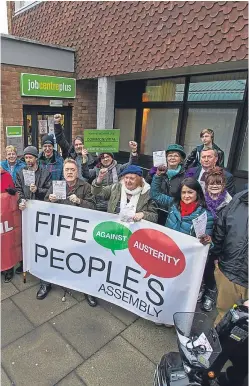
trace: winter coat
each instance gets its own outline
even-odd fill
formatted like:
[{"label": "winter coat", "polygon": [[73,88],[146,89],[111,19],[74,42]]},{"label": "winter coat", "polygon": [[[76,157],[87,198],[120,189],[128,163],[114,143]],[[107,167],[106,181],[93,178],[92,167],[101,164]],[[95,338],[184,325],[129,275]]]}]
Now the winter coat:
[{"label": "winter coat", "polygon": [[[235,192],[235,187],[233,175],[229,172],[224,169],[223,168],[226,180],[226,189],[231,196],[234,196]],[[193,168],[188,169],[185,174],[185,178],[189,177],[193,177],[198,180],[199,177],[202,169],[202,168],[201,164],[200,166]]]},{"label": "winter coat", "polygon": [[1,193],[6,193],[6,189],[14,189],[15,187],[13,180],[9,172],[8,172],[3,169],[1,170],[0,179],[0,185]]},{"label": "winter coat", "polygon": [[63,178],[63,159],[60,154],[56,151],[54,149],[53,154],[53,155],[49,161],[47,163],[46,158],[43,151],[40,153],[38,159],[38,164],[43,168],[47,169],[47,171],[51,173],[52,179],[53,180],[62,180]]},{"label": "winter coat", "polygon": [[[184,165],[185,169],[185,170],[191,167],[198,167],[200,164],[200,154],[204,147],[203,143],[202,145],[199,145],[195,148],[192,151],[185,161]],[[213,142],[212,148],[216,150],[218,154],[218,160],[216,166],[223,167],[224,167],[224,152],[214,143]]]},{"label": "winter coat", "polygon": [[[98,176],[101,168],[96,166],[92,169],[89,169],[88,165],[85,163],[83,166],[82,170],[82,174],[85,179],[90,182],[95,182],[95,180]],[[138,156],[131,153],[130,155],[129,162],[124,164],[119,164],[114,160],[116,170],[117,178],[123,170],[128,166],[132,164],[137,164],[138,160]],[[96,197],[96,200],[97,210],[104,211],[108,210],[107,209],[107,201],[102,198],[104,197],[98,196],[100,197]],[[103,179],[102,184],[104,186],[112,185],[114,183],[112,169],[110,169],[107,174],[105,178]]]},{"label": "winter coat", "polygon": [[[121,199],[121,183],[119,182],[113,185],[103,186],[103,184],[98,185],[95,180],[92,185],[92,193],[97,196],[101,194],[104,200],[108,202],[107,212],[112,213],[116,213],[116,209]],[[150,197],[150,190],[146,184],[144,186],[139,198],[136,209],[136,213],[140,212],[144,212],[144,220],[150,221],[156,223],[158,217],[156,207],[154,203]]]},{"label": "winter coat", "polygon": [[[70,158],[76,160],[77,156],[78,156],[75,150],[74,146],[69,144],[65,137],[64,131],[61,124],[54,124],[54,129],[56,141],[58,145],[59,145],[62,151],[62,155],[63,159]],[[94,167],[96,163],[96,158],[92,154],[88,154],[87,159],[88,157],[87,163],[89,167],[90,168]]]},{"label": "winter coat", "polygon": [[[178,190],[182,181],[185,177],[185,171],[184,167],[182,167],[179,173],[174,176],[170,179],[168,178],[167,174],[162,175],[162,180],[161,189],[162,193],[163,193],[172,197],[176,197],[177,193]],[[157,168],[153,167],[149,172],[146,178],[146,182],[150,184],[151,184],[153,177],[157,170]]]},{"label": "winter coat", "polygon": [[235,195],[230,203],[220,213],[214,228],[213,239],[212,239],[214,246],[212,250],[212,255],[214,259],[218,259],[218,264],[221,271],[230,281],[247,288],[248,286],[248,190],[239,193]]},{"label": "winter coat", "polygon": [[[66,188],[67,190],[67,199],[59,200],[56,203],[68,205],[72,205],[84,208],[92,209],[96,209],[95,199],[91,192],[91,186],[86,182],[78,178],[76,183],[73,188],[73,189],[69,190],[68,184]],[[72,202],[68,199],[69,196],[73,195],[74,194],[80,199],[80,203],[76,204]],[[49,201],[49,195],[53,193],[53,186],[51,186],[47,192],[46,196],[45,197],[45,201]]]},{"label": "winter coat", "polygon": [[174,202],[174,198],[160,192],[161,182],[161,177],[155,175],[152,182],[151,187],[151,196],[154,201],[167,209],[168,209],[168,216],[166,221],[165,226],[169,228],[177,231],[183,233],[196,237],[192,221],[199,216],[205,212],[207,213],[207,219],[206,234],[212,236],[213,224],[214,220],[210,212],[201,206],[197,207],[195,211],[191,214],[187,216],[182,217],[180,211],[177,206]]},{"label": "winter coat", "polygon": [[10,174],[14,182],[16,181],[16,176],[19,171],[26,166],[26,163],[21,160],[17,159],[13,169],[11,172],[11,168],[8,161],[6,160],[0,162],[0,166]]},{"label": "winter coat", "polygon": [[28,170],[27,166],[17,173],[16,184],[15,182],[16,189],[19,195],[18,205],[20,203],[22,199],[28,200],[26,199],[38,200],[43,201],[47,192],[50,188],[52,179],[51,180],[51,175],[47,170],[40,167],[35,171],[35,184],[38,188],[36,192],[34,193],[30,192],[30,187],[25,185],[24,181],[23,170]]}]

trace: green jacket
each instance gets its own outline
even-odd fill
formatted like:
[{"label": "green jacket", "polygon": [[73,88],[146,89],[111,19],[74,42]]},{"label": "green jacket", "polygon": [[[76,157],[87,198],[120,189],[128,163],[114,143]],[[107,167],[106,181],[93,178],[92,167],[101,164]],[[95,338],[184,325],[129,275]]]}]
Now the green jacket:
[{"label": "green jacket", "polygon": [[[116,208],[121,198],[121,183],[119,182],[115,184],[106,186],[98,185],[95,180],[92,184],[91,190],[94,196],[101,195],[108,203],[107,212],[116,214]],[[136,213],[140,212],[144,212],[144,220],[150,221],[156,223],[158,219],[157,209],[155,204],[152,200],[150,196],[150,190],[147,186],[148,184],[146,183],[137,203]]]}]

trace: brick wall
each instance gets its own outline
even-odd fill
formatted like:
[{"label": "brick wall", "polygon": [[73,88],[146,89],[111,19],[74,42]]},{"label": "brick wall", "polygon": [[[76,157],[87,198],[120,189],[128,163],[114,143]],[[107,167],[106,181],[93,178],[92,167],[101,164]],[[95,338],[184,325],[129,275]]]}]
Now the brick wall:
[{"label": "brick wall", "polygon": [[13,7],[13,2],[7,2],[9,9],[9,25],[11,29],[8,33],[21,37],[37,40],[44,43],[50,43],[76,48],[76,78],[81,79],[148,71],[154,70],[213,64],[220,62],[237,61],[248,58],[248,1],[42,1],[37,5],[17,15],[11,14]]},{"label": "brick wall", "polygon": [[[66,77],[73,77],[74,74],[66,72],[40,69],[36,69],[28,67],[15,66],[9,65],[2,65],[1,70],[1,80],[2,104],[1,108],[2,112],[1,129],[1,153],[3,156],[6,143],[6,136],[5,127],[12,125],[23,125],[23,105],[49,105],[49,98],[27,97],[21,97],[20,92],[20,73],[35,73],[43,75],[50,75]],[[77,133],[82,133],[82,128],[96,128],[97,106],[97,81],[91,80],[77,82],[76,93],[76,99],[63,99],[65,107],[69,103],[73,106],[72,125],[72,133],[74,137]]]}]

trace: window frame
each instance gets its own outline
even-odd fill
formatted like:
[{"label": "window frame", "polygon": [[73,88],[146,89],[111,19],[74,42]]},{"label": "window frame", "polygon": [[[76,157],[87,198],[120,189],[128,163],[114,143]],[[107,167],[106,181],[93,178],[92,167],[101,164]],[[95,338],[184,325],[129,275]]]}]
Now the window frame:
[{"label": "window frame", "polygon": [[[14,16],[15,16],[39,4],[43,1],[39,0],[35,0],[33,1],[32,2],[32,3],[21,6],[17,11],[15,7],[14,8]],[[15,0],[14,5],[16,5],[16,1]]]},{"label": "window frame", "polygon": [[[159,77],[155,79],[151,78],[144,79],[144,89],[145,91],[146,81],[151,80],[181,78],[185,78],[184,96],[182,101],[160,102],[142,102],[142,94],[139,102],[130,104],[129,102],[115,103],[115,108],[137,108],[136,117],[135,140],[140,144],[142,124],[143,108],[179,108],[179,113],[176,137],[176,143],[184,146],[185,139],[188,115],[189,108],[233,108],[238,109],[233,134],[230,150],[228,156],[227,168],[237,177],[242,178],[248,178],[248,173],[244,171],[238,170],[239,162],[238,157],[235,156],[242,149],[243,139],[246,133],[246,126],[248,110],[247,106],[248,100],[247,92],[248,88],[248,72],[245,68],[240,70],[233,70],[229,71],[200,73],[182,76]],[[188,101],[189,86],[192,78],[196,76],[231,74],[235,74],[237,73],[246,73],[246,84],[243,99],[241,100],[226,100]],[[146,164],[151,164],[152,156],[141,155],[141,163]]]}]

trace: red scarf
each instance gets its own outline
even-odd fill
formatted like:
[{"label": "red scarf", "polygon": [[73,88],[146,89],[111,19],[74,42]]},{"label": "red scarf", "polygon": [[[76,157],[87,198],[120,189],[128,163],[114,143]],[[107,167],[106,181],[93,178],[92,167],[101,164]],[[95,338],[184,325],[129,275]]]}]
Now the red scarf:
[{"label": "red scarf", "polygon": [[187,216],[193,213],[199,205],[197,201],[192,202],[188,204],[184,203],[181,199],[180,203],[180,207],[181,215],[182,217]]}]

